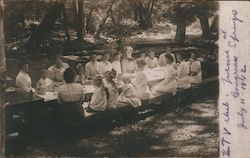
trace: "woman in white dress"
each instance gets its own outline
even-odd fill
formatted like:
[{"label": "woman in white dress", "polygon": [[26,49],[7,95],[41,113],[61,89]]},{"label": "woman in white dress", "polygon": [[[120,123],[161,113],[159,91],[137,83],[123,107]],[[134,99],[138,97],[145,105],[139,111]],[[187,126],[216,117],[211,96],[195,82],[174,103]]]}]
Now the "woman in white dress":
[{"label": "woman in white dress", "polygon": [[198,84],[202,82],[202,76],[201,63],[197,60],[196,55],[195,53],[191,53],[190,64],[190,71],[189,82],[192,84]]},{"label": "woman in white dress", "polygon": [[167,54],[165,55],[166,61],[166,67],[164,71],[164,80],[152,87],[152,91],[151,92],[153,96],[154,97],[162,95],[168,92],[172,93],[174,96],[176,93],[177,86],[176,79],[176,73],[172,63],[173,63],[174,60],[171,54]]},{"label": "woman in white dress", "polygon": [[97,76],[94,80],[94,83],[95,89],[92,96],[89,104],[87,110],[89,112],[98,112],[105,111],[107,108],[107,102],[108,98],[107,94],[108,94],[107,88],[104,87],[104,84],[101,76]]},{"label": "woman in white dress", "polygon": [[139,61],[137,65],[138,65],[138,71],[136,75],[134,83],[136,91],[136,94],[138,98],[142,100],[146,100],[150,98],[150,90],[148,84],[148,78],[145,72],[146,62],[144,60],[140,60],[142,61]]},{"label": "woman in white dress", "polygon": [[28,63],[26,62],[22,62],[24,63],[20,63],[19,68],[20,71],[19,72],[16,78],[16,85],[19,89],[20,91],[24,92],[28,92],[33,91],[34,93],[34,90],[31,85],[32,83],[30,76],[28,75],[29,67]]},{"label": "woman in white dress", "polygon": [[184,59],[183,58],[181,54],[177,54],[177,58],[180,63],[179,64],[177,68],[177,87],[181,89],[186,89],[190,87],[189,76],[190,71],[189,68],[190,65],[189,62]]}]

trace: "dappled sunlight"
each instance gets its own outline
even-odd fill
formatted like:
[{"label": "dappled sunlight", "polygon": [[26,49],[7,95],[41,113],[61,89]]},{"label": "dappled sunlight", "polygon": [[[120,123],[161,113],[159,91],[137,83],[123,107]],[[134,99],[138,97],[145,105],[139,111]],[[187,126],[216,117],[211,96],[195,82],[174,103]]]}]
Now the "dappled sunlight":
[{"label": "dappled sunlight", "polygon": [[193,153],[198,153],[198,151],[203,147],[199,145],[188,145],[190,146],[186,146],[182,147],[184,146],[180,147],[182,146],[178,147],[181,148],[179,150],[180,154],[185,154],[185,155]]},{"label": "dappled sunlight", "polygon": [[181,140],[188,140],[193,137],[196,137],[198,131],[200,131],[204,129],[204,127],[203,126],[195,125],[186,125],[188,126],[184,126],[183,128],[178,129],[173,133],[172,133],[170,137],[171,137],[172,140],[180,141]]}]

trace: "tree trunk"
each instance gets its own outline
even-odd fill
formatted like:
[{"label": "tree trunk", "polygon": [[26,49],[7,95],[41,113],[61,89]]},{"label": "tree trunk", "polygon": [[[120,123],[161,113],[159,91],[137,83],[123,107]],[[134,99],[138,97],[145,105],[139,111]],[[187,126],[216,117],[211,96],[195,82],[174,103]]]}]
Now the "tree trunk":
[{"label": "tree trunk", "polygon": [[186,22],[185,18],[180,18],[177,23],[177,26],[175,40],[177,42],[184,42],[186,37]]},{"label": "tree trunk", "polygon": [[66,11],[65,4],[63,4],[63,21],[64,25],[65,35],[66,41],[69,41],[70,40],[70,36],[68,30],[68,24]]},{"label": "tree trunk", "polygon": [[59,17],[60,17],[63,7],[62,3],[56,2],[51,6],[53,7],[49,8],[47,13],[38,27],[34,32],[31,37],[28,43],[28,45],[31,44],[38,44],[48,38],[50,34],[51,29],[52,31],[53,26],[58,18]]},{"label": "tree trunk", "polygon": [[86,14],[86,22],[85,26],[86,28],[86,32],[90,33],[91,31],[90,30],[91,22],[93,11],[95,9],[91,8],[89,15]]},{"label": "tree trunk", "polygon": [[1,0],[0,3],[0,73],[6,70],[6,61],[5,48],[5,44],[4,29],[4,4],[3,0]]},{"label": "tree trunk", "polygon": [[108,9],[105,16],[104,17],[101,22],[94,36],[94,38],[100,38],[100,34],[106,21],[106,20],[108,17],[112,9],[113,3],[114,5],[115,0],[113,0]]},{"label": "tree trunk", "polygon": [[146,7],[144,3],[142,0],[140,0],[137,4],[136,2],[138,12],[139,20],[139,24],[140,28],[145,29],[147,29],[151,27],[152,26],[151,17],[150,19],[152,12],[153,6],[153,2],[149,1]]},{"label": "tree trunk", "polygon": [[202,38],[204,39],[208,39],[210,35],[210,31],[208,19],[207,15],[200,15],[199,18],[201,26],[202,32]]},{"label": "tree trunk", "polygon": [[82,41],[83,39],[83,24],[84,26],[83,21],[83,0],[78,0],[80,1],[76,2],[77,6],[75,7],[79,7],[77,9],[77,16],[76,20],[77,18],[76,25],[77,35],[77,39]]}]

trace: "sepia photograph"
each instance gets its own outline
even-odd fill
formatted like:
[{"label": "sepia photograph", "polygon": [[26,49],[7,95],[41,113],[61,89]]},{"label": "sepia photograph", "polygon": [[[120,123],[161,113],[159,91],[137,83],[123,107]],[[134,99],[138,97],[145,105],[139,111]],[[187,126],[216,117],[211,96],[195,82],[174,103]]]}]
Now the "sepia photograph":
[{"label": "sepia photograph", "polygon": [[0,92],[1,154],[5,157],[121,157],[220,157],[219,120],[219,62],[218,58],[219,42],[219,24],[220,6],[218,1],[192,0],[184,1],[174,0],[27,0],[0,0]]}]

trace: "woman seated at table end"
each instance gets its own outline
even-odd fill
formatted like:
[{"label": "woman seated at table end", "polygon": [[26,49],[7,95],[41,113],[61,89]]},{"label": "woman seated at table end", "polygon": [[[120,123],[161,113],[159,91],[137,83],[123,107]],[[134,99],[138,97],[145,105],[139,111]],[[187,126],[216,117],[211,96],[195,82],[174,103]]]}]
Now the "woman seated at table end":
[{"label": "woman seated at table end", "polygon": [[174,60],[172,55],[171,54],[167,54],[165,55],[166,61],[166,67],[164,71],[164,80],[152,87],[151,91],[152,95],[152,97],[156,97],[168,92],[172,93],[173,96],[174,94],[175,96],[177,87],[176,78],[176,73],[172,63],[173,63]]},{"label": "woman seated at table end", "polygon": [[33,92],[31,93],[35,92],[35,89],[31,87],[32,82],[30,76],[28,75],[29,67],[28,63],[27,62],[23,62],[19,64],[19,72],[16,78],[16,85],[21,92]]}]

